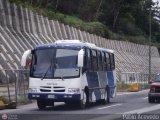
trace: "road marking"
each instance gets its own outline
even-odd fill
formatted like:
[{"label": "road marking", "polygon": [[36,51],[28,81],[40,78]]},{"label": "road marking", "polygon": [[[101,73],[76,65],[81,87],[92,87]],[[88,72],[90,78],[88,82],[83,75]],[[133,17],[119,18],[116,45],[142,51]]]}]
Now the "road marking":
[{"label": "road marking", "polygon": [[148,99],[148,97],[144,97],[143,99]]},{"label": "road marking", "polygon": [[138,109],[131,111],[123,113],[124,114],[140,114],[152,111],[159,110],[160,108],[160,103],[159,105],[155,105],[150,107],[146,107],[144,108]]},{"label": "road marking", "polygon": [[118,106],[123,105],[121,104],[116,104],[114,105],[108,106],[100,108],[98,108],[99,110],[108,108]]},{"label": "road marking", "polygon": [[118,95],[118,96],[130,94],[131,93],[121,93],[116,95]]}]

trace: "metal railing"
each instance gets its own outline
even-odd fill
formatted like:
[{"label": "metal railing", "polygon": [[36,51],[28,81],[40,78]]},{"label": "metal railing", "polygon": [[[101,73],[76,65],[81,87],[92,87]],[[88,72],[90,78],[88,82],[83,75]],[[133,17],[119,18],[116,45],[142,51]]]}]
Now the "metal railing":
[{"label": "metal railing", "polygon": [[[117,90],[120,91],[127,91],[129,88],[131,84],[136,83],[140,84],[142,88],[143,89],[147,89],[149,88],[148,79],[149,74],[137,72],[120,72],[119,75],[119,81],[117,81]],[[154,80],[156,76],[156,74],[151,74],[151,79]]]},{"label": "metal railing", "polygon": [[28,70],[20,69],[16,69],[12,70],[8,69],[1,69],[0,72],[0,96],[7,100],[7,101],[12,102],[10,101],[14,101],[18,104],[20,104],[29,100],[27,98],[28,89],[29,73],[29,71]]}]

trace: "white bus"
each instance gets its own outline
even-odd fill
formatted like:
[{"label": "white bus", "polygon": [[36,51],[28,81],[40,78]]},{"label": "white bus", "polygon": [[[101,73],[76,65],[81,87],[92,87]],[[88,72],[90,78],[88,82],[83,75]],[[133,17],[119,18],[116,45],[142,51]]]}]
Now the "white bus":
[{"label": "white bus", "polygon": [[22,56],[21,65],[26,67],[27,56],[31,55],[32,57],[30,67],[29,89],[28,94],[28,98],[37,100],[37,105],[39,109],[44,109],[48,106],[54,106],[54,102],[64,102],[69,105],[75,103],[81,108],[85,108],[90,102],[96,101],[100,101],[104,103],[108,103],[112,97],[116,96],[116,79],[114,53],[113,51],[108,49],[97,47],[94,44],[81,42],[78,40],[59,40],[54,43],[50,44],[39,45],[35,47],[31,50],[27,50]]}]

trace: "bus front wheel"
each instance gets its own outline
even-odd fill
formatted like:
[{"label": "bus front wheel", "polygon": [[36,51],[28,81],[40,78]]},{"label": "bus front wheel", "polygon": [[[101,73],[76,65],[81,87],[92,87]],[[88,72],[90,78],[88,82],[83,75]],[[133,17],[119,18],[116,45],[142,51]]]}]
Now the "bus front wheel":
[{"label": "bus front wheel", "polygon": [[89,97],[87,93],[87,91],[86,91],[84,92],[83,93],[83,99],[79,101],[79,105],[80,109],[82,109],[86,108],[86,107],[89,103]]},{"label": "bus front wheel", "polygon": [[38,100],[37,101],[37,105],[40,110],[42,110],[46,108],[46,105],[45,100],[40,100],[42,99]]}]

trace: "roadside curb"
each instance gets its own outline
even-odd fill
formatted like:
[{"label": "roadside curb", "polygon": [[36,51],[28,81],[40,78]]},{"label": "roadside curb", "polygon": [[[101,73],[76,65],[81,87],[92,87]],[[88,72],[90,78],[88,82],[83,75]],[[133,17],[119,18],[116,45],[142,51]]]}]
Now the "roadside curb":
[{"label": "roadside curb", "polygon": [[121,95],[134,94],[144,92],[149,92],[149,89],[144,89],[146,90],[132,92],[117,92],[117,96]]}]

